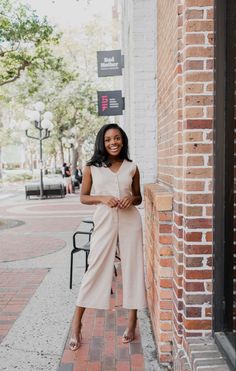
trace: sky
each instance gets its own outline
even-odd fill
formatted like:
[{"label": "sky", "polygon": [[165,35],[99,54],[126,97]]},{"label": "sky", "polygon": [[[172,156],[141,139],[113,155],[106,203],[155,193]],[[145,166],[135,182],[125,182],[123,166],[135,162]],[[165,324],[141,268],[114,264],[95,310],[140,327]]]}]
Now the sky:
[{"label": "sky", "polygon": [[28,3],[32,8],[36,10],[39,15],[43,16],[47,15],[48,19],[52,21],[55,24],[68,27],[68,26],[75,27],[84,24],[93,19],[95,15],[100,16],[105,22],[111,20],[113,0],[19,0],[23,3]]}]

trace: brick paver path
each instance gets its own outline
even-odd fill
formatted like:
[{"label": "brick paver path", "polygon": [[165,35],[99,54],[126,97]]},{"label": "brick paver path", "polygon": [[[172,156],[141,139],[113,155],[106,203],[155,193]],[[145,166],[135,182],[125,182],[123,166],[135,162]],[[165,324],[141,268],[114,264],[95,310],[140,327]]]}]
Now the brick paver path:
[{"label": "brick paver path", "polygon": [[[77,230],[82,218],[86,215],[91,214],[91,208],[79,203],[79,195],[59,200],[28,201],[12,204],[0,205],[0,216],[10,219],[22,220],[25,224],[11,229],[2,230],[0,234],[0,262],[33,258],[51,253],[65,247],[63,232],[70,232],[72,237],[73,232]],[[144,371],[144,361],[138,325],[136,332],[136,340],[129,344],[122,344],[122,335],[127,325],[127,310],[122,308],[122,293],[121,274],[118,269],[118,277],[113,279],[113,295],[111,295],[111,309],[108,311],[87,309],[83,321],[83,343],[77,352],[70,351],[68,345],[70,337],[70,329],[58,371],[91,371],[95,370],[108,371],[125,371],[129,370],[136,371]],[[0,342],[1,342],[23,310],[48,272],[48,269],[41,268],[23,269],[8,268],[2,267],[0,271]]]},{"label": "brick paver path", "polygon": [[47,269],[0,269],[0,344],[12,326],[25,307],[37,288],[41,283],[48,271]]},{"label": "brick paver path", "polygon": [[121,273],[118,269],[118,277],[113,279],[113,295],[111,295],[111,309],[107,311],[103,310],[87,309],[83,317],[82,344],[80,348],[74,352],[69,349],[69,343],[71,331],[69,333],[65,348],[58,371],[137,371],[144,371],[144,361],[138,325],[136,331],[136,338],[131,344],[122,344],[122,336],[127,324],[127,317],[128,311],[122,308],[122,294]]},{"label": "brick paver path", "polygon": [[6,262],[11,261],[33,258],[34,257],[40,256],[54,252],[64,247],[66,243],[62,240],[48,237],[34,236],[23,236],[8,232],[0,236],[0,247],[1,245],[0,254],[0,261]]}]

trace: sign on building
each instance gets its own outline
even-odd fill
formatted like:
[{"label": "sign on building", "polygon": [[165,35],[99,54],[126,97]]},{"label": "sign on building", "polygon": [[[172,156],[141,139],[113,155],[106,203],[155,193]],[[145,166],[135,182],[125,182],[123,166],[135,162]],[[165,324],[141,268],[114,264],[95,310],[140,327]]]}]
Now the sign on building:
[{"label": "sign on building", "polygon": [[123,113],[124,105],[124,101],[122,97],[122,92],[121,90],[117,90],[115,91],[97,91],[98,101],[98,115],[101,116],[111,116],[122,115]]},{"label": "sign on building", "polygon": [[97,51],[97,61],[98,73],[98,77],[115,76],[122,75],[122,68],[124,64],[123,61],[123,57],[121,54],[121,50],[111,50],[109,51]]}]

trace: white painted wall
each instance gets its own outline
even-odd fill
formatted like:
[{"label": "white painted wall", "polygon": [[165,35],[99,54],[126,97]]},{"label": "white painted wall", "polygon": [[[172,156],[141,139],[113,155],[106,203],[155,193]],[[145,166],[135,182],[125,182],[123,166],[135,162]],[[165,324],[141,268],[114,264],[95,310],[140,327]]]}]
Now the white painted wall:
[{"label": "white painted wall", "polygon": [[142,184],[156,181],[157,155],[156,145],[157,111],[156,53],[156,25],[157,21],[156,6],[156,0],[120,0],[122,12],[122,51],[124,55],[125,66],[123,72],[124,77],[123,84],[123,94],[125,98],[124,128],[129,137],[131,158],[139,165]]}]

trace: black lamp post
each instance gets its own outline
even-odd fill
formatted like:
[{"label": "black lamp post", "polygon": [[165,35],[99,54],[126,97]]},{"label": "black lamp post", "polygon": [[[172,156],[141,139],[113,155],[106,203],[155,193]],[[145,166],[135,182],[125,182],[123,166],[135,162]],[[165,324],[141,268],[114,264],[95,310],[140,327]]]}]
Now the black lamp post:
[{"label": "black lamp post", "polygon": [[43,183],[43,140],[44,140],[50,137],[50,133],[53,127],[53,125],[51,121],[52,117],[52,113],[48,111],[43,113],[45,106],[43,102],[37,102],[34,106],[35,110],[29,110],[25,112],[30,121],[34,123],[34,127],[38,130],[38,136],[36,136],[29,134],[29,129],[33,126],[28,122],[24,122],[25,133],[28,138],[34,139],[39,141],[40,168],[40,199],[43,199],[44,194]]}]

